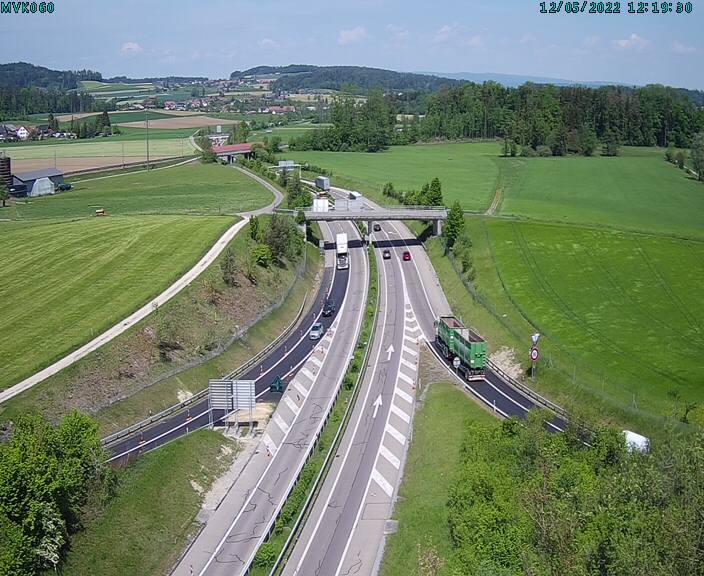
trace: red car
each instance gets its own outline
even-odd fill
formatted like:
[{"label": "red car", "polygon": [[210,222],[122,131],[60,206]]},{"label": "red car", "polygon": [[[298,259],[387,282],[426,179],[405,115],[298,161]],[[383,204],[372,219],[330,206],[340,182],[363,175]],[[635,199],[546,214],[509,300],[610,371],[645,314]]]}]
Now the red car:
[{"label": "red car", "polygon": [[404,251],[403,254],[402,259],[403,257],[403,261],[410,261],[411,259],[411,253],[408,251]]}]

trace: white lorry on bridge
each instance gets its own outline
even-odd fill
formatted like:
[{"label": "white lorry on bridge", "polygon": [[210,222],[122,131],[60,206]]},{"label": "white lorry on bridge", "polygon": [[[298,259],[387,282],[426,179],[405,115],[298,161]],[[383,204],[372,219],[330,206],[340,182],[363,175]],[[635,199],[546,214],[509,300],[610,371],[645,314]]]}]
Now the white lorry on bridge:
[{"label": "white lorry on bridge", "polygon": [[337,270],[348,269],[349,265],[348,246],[348,239],[346,233],[340,233],[336,235]]}]

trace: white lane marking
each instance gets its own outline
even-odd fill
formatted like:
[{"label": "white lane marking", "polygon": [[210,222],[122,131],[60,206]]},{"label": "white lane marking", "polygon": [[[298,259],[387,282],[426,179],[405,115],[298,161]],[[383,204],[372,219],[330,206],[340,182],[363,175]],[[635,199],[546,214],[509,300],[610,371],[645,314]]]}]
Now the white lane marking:
[{"label": "white lane marking", "polygon": [[294,387],[297,391],[299,393],[305,398],[308,394],[308,390],[301,384],[296,380],[294,379],[292,382]]},{"label": "white lane marking", "polygon": [[278,412],[275,412],[274,416],[273,417],[273,421],[275,422],[285,435],[287,434],[290,429],[290,427],[284,420]]},{"label": "white lane marking", "polygon": [[408,403],[412,405],[413,405],[414,400],[412,396],[401,389],[401,388],[397,387],[395,391],[397,395]]},{"label": "white lane marking", "polygon": [[414,350],[410,348],[405,345],[403,345],[402,350],[407,353],[415,357],[419,356],[418,355],[418,353]]},{"label": "white lane marking", "polygon": [[315,376],[312,371],[311,371],[307,368],[305,366],[301,369],[301,373],[305,376],[310,380],[313,381],[315,380]]},{"label": "white lane marking", "polygon": [[418,345],[418,341],[417,337],[411,337],[405,334],[404,335],[404,341],[407,341],[414,345]]},{"label": "white lane marking", "polygon": [[392,437],[400,443],[400,444],[405,445],[406,437],[394,427],[388,422],[384,430],[389,433]]},{"label": "white lane marking", "polygon": [[319,367],[321,367],[323,363],[322,360],[318,359],[316,356],[312,355],[310,358],[311,361]]},{"label": "white lane marking", "polygon": [[382,489],[388,497],[392,497],[393,489],[392,485],[374,468],[372,472],[371,477]]},{"label": "white lane marking", "polygon": [[262,437],[262,441],[272,455],[276,453],[277,448],[276,444],[273,440],[269,435],[269,434],[265,432]]},{"label": "white lane marking", "polygon": [[393,413],[405,422],[410,424],[410,416],[403,410],[397,406],[392,402],[391,406],[390,407],[391,412]]},{"label": "white lane marking", "polygon": [[413,385],[415,384],[415,380],[403,372],[399,370],[398,375],[399,378],[409,384]]},{"label": "white lane marking", "polygon": [[289,409],[293,412],[294,416],[297,416],[300,409],[298,406],[292,399],[289,395],[285,395],[284,400]]},{"label": "white lane marking", "polygon": [[408,361],[405,358],[401,357],[400,360],[401,364],[409,368],[415,372],[416,368],[415,364]]},{"label": "white lane marking", "polygon": [[389,461],[396,470],[400,470],[400,459],[397,457],[382,443],[380,446],[379,453],[388,461]]}]

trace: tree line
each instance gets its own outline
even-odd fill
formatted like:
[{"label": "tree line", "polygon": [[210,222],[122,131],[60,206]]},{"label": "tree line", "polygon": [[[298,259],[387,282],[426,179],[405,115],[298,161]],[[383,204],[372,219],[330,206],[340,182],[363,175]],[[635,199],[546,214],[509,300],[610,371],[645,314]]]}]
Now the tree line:
[{"label": "tree line", "polygon": [[331,115],[332,127],[312,131],[291,141],[291,149],[305,150],[362,151],[373,152],[382,150],[392,144],[400,145],[429,140],[481,139],[504,138],[509,146],[521,146],[527,153],[561,155],[574,152],[590,155],[597,149],[598,142],[604,143],[606,155],[617,155],[619,145],[689,147],[695,134],[704,132],[704,108],[697,106],[682,90],[656,85],[634,88],[608,86],[596,88],[525,84],[518,88],[506,88],[493,81],[482,84],[468,83],[443,89],[427,96],[425,115],[413,114],[405,115],[397,121],[396,112],[404,112],[404,100],[402,96],[372,90],[366,102],[358,103],[350,96],[344,95],[333,100]]},{"label": "tree line", "polygon": [[59,71],[23,62],[16,63],[0,64],[0,86],[16,88],[42,88],[54,90],[65,90],[76,89],[81,81],[89,80],[102,81],[101,73],[93,70]]},{"label": "tree line", "polygon": [[9,576],[21,574],[30,576],[59,567],[69,544],[71,535],[80,530],[86,507],[98,507],[114,494],[115,477],[107,462],[107,456],[101,445],[96,420],[74,411],[55,426],[38,415],[26,415],[18,419],[9,442],[0,445],[0,574]]},{"label": "tree line", "polygon": [[105,110],[115,110],[114,102],[105,102],[94,99],[90,94],[73,91],[66,91],[50,89],[32,88],[0,87],[0,120],[26,117],[32,114],[37,114],[49,112],[56,113],[70,113],[99,112]]},{"label": "tree line", "polygon": [[513,419],[491,427],[468,422],[460,455],[459,470],[446,503],[453,554],[448,560],[448,574],[471,575],[595,576],[633,574],[704,574],[704,548],[702,544],[702,511],[704,507],[704,453],[701,448],[704,437],[701,431],[684,434],[668,428],[647,452],[630,451],[620,431],[602,427],[584,445],[584,434],[575,427],[564,433],[547,433],[544,423],[545,414],[533,413],[524,425]]}]

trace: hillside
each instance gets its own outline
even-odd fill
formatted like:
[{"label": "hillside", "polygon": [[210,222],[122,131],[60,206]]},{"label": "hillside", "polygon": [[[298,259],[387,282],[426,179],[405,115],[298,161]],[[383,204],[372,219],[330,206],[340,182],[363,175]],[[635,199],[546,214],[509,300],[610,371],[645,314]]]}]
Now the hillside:
[{"label": "hillside", "polygon": [[231,80],[253,75],[281,75],[274,83],[274,90],[294,92],[304,89],[325,89],[338,90],[347,85],[351,85],[363,92],[367,92],[373,88],[380,88],[386,90],[394,90],[435,91],[444,86],[452,86],[460,83],[459,81],[428,75],[391,71],[382,69],[354,66],[331,66],[321,67],[309,65],[292,65],[284,67],[262,66],[243,71],[236,71],[231,74]]},{"label": "hillside", "polygon": [[102,80],[102,75],[98,72],[90,70],[70,71],[59,71],[23,62],[0,64],[0,87],[25,88],[42,88],[60,90],[76,89],[80,81],[89,80]]}]

